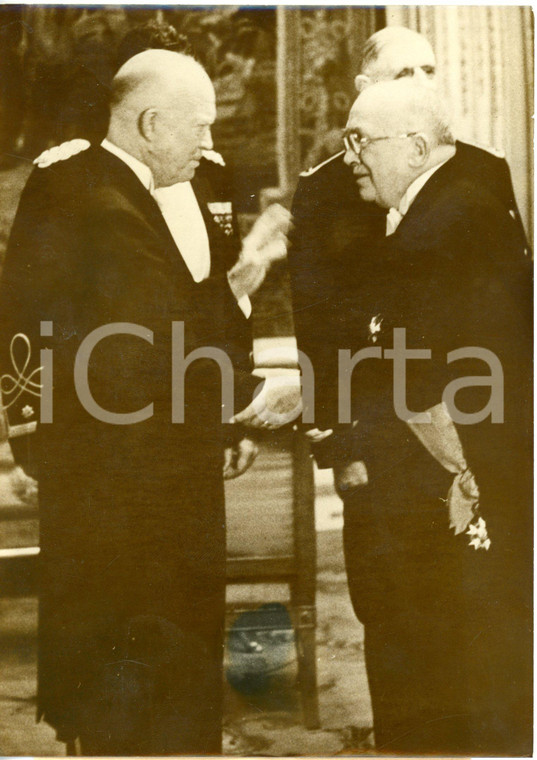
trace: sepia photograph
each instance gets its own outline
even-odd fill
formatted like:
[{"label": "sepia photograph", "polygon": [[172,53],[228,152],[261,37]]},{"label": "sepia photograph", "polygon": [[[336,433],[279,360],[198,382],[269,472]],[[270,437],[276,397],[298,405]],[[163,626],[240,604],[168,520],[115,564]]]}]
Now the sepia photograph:
[{"label": "sepia photograph", "polygon": [[531,5],[314,5],[48,4],[0,3],[0,758],[212,756],[533,757],[533,438],[534,16]]}]

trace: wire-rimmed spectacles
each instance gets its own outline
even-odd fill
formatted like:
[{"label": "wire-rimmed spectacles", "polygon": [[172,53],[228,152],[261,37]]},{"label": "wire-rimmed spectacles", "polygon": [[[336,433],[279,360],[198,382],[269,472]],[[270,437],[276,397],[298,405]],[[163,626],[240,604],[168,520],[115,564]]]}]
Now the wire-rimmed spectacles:
[{"label": "wire-rimmed spectacles", "polygon": [[373,138],[365,137],[361,137],[359,132],[355,130],[344,130],[342,137],[345,148],[348,151],[353,151],[359,158],[362,151],[374,142],[392,139],[405,139],[413,136],[417,134],[416,132],[406,133],[398,135],[374,137]]}]

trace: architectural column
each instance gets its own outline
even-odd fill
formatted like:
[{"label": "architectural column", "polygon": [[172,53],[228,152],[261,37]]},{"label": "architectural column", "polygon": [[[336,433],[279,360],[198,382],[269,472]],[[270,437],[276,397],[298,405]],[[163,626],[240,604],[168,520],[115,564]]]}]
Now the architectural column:
[{"label": "architectural column", "polygon": [[279,186],[285,193],[292,187],[300,171],[300,117],[298,103],[298,95],[300,88],[300,10],[278,6],[276,10],[277,48],[277,66],[276,70],[277,92],[277,154]]},{"label": "architectural column", "polygon": [[505,154],[510,166],[519,209],[530,240],[533,234],[533,25],[531,8],[518,6],[439,6],[391,7],[386,8],[386,23],[406,26],[424,34],[432,44],[437,57],[439,84],[449,103],[457,135],[464,139],[495,148]]}]

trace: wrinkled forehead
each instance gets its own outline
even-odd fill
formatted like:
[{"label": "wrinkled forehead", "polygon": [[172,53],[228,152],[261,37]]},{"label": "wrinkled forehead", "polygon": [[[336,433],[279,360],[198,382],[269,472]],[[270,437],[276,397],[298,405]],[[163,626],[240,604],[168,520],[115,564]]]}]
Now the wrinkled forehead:
[{"label": "wrinkled forehead", "polygon": [[369,67],[367,73],[375,78],[394,79],[403,73],[405,69],[412,69],[420,67],[434,67],[436,63],[434,52],[428,42],[424,39],[416,38],[415,40],[409,41],[392,42],[381,49],[377,58]]}]

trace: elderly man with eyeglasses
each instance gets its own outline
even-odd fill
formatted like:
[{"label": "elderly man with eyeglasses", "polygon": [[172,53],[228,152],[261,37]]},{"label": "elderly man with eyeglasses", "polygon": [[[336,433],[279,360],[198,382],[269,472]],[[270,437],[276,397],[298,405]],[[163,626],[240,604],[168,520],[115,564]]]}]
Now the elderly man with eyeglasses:
[{"label": "elderly man with eyeglasses", "polygon": [[528,263],[515,221],[490,186],[484,186],[468,167],[465,148],[455,141],[440,99],[434,91],[409,80],[374,84],[360,95],[351,110],[345,132],[345,164],[352,170],[359,192],[387,212],[385,234],[366,255],[353,243],[348,256],[360,256],[360,267],[347,273],[347,293],[353,296],[355,343],[369,348],[366,361],[356,361],[352,367],[351,408],[356,456],[360,461],[361,484],[352,483],[345,501],[344,547],[350,594],[355,611],[365,628],[365,655],[373,709],[376,746],[381,753],[464,755],[524,755],[531,751],[531,533],[531,334],[531,280]]},{"label": "elderly man with eyeglasses", "polygon": [[[366,176],[358,184],[345,164],[343,145],[342,150],[300,176],[292,207],[294,226],[288,258],[292,289],[295,330],[299,348],[308,355],[314,367],[316,400],[315,419],[317,429],[334,429],[333,434],[313,446],[318,465],[334,468],[337,487],[361,480],[361,468],[356,466],[355,437],[352,427],[337,426],[338,350],[344,347],[360,348],[353,323],[355,300],[353,292],[344,301],[349,275],[353,271],[359,272],[363,258],[375,243],[386,234],[386,210],[376,205],[373,189]],[[400,79],[411,79],[435,89],[436,62],[434,52],[424,36],[405,27],[391,26],[379,30],[368,39],[364,46],[360,73],[355,78],[355,87],[359,93],[374,83]],[[521,245],[528,248],[515,198],[508,164],[497,152],[458,142],[458,156],[479,183],[489,188],[512,217]],[[357,243],[349,256],[350,242]]]},{"label": "elderly man with eyeglasses", "polygon": [[[425,122],[397,119],[358,123],[351,114],[340,153],[301,175],[293,203],[294,226],[289,257],[296,333],[299,348],[309,356],[315,369],[315,429],[309,432],[318,466],[334,468],[336,488],[344,503],[344,551],[351,597],[356,614],[366,628],[366,657],[379,752],[503,754],[523,754],[532,749],[528,732],[528,640],[527,604],[531,529],[528,525],[529,480],[526,409],[517,402],[527,394],[528,274],[529,253],[506,161],[497,154],[459,141],[442,138],[411,173],[404,159],[420,148]],[[487,345],[495,331],[501,345],[495,346],[506,374],[506,425],[450,427],[440,406],[433,420],[449,427],[435,463],[434,435],[426,440],[424,426],[412,429],[396,417],[391,392],[387,405],[379,402],[378,389],[393,381],[392,360],[362,360],[352,373],[350,419],[340,419],[339,350],[381,349],[393,328],[411,326],[417,340],[426,340],[436,362],[406,361],[408,408],[434,408],[447,370],[477,376],[487,371],[482,361],[467,371],[462,360],[447,366],[447,352],[465,345]],[[390,26],[374,34],[364,47],[361,73],[354,80],[359,93],[390,80],[415,81],[435,91],[435,56],[426,38],[408,29]],[[447,527],[452,521],[447,495],[457,469],[447,456],[456,450],[459,468],[468,449],[473,457],[483,505],[494,505],[484,530],[478,518],[461,533]],[[459,264],[465,255],[469,267],[442,277],[442,268],[460,248]],[[466,637],[467,652],[458,659],[453,631],[460,625],[465,636],[474,630],[475,642]],[[422,259],[432,268],[412,268],[417,254],[449,240],[449,246]],[[426,203],[434,188],[452,188],[443,207]],[[401,256],[381,258],[381,251],[403,240]],[[435,618],[450,587],[455,591],[443,618]],[[469,409],[486,407],[489,389],[473,389],[485,398]],[[487,252],[495,255],[494,268],[502,277],[490,275]],[[481,625],[479,609],[484,598],[491,602]],[[472,216],[460,206],[475,195]],[[445,185],[439,181],[447,174],[458,182]],[[489,552],[485,547],[493,526],[495,534]],[[488,615],[493,608],[499,612],[500,624]],[[497,632],[498,647],[490,642],[491,629]],[[451,239],[444,234],[447,222],[452,224]],[[474,218],[486,192],[485,208]],[[471,588],[468,597],[460,592],[465,583]],[[417,430],[428,443],[428,450],[415,434]],[[504,625],[512,616],[512,635]],[[494,565],[481,575],[479,565]],[[423,382],[428,371],[437,381]],[[497,675],[496,691],[487,687]],[[468,387],[456,395],[460,404]],[[449,719],[459,711],[466,718]],[[433,527],[443,526],[438,538]]]}]

